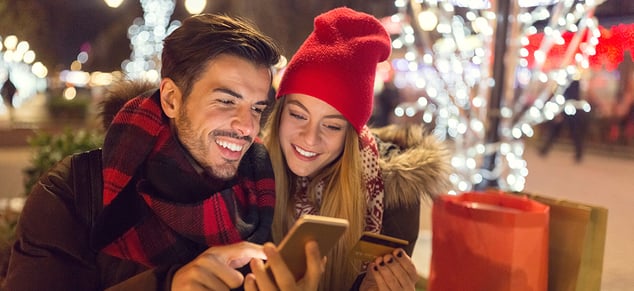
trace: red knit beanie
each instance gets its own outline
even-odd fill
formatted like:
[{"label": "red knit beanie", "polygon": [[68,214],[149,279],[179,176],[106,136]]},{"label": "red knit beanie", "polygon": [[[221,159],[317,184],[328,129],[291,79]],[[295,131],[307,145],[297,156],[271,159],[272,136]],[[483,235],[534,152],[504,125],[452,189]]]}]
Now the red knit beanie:
[{"label": "red knit beanie", "polygon": [[277,94],[277,98],[292,93],[299,93],[309,95],[324,101],[339,111],[352,125],[359,134],[368,121],[372,113],[373,101],[373,90],[377,64],[387,59],[391,52],[391,41],[388,34],[380,22],[373,16],[343,7],[331,10],[316,17],[314,21],[314,30],[308,37],[290,61],[282,77]]}]

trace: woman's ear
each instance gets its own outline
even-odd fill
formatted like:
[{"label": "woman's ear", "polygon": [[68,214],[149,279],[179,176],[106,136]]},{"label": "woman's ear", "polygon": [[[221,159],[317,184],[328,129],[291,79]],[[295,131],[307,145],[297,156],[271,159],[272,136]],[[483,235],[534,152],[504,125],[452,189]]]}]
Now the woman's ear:
[{"label": "woman's ear", "polygon": [[162,109],[169,118],[175,118],[179,110],[180,106],[182,106],[182,95],[180,90],[173,80],[169,78],[165,78],[161,80],[160,87],[160,97]]}]

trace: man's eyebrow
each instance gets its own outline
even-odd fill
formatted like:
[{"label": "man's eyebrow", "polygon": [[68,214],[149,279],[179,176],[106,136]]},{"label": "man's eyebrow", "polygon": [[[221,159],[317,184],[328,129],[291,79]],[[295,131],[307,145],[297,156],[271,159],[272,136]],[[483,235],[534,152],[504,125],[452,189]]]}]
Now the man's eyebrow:
[{"label": "man's eyebrow", "polygon": [[242,95],[230,89],[226,88],[219,87],[221,88],[217,88],[213,89],[213,92],[219,92],[230,95],[237,98],[242,99],[244,99]]},{"label": "man's eyebrow", "polygon": [[[213,89],[213,92],[219,92],[230,95],[236,98],[243,99],[244,99],[242,95],[230,89],[219,87],[221,88],[217,88]],[[268,106],[271,105],[272,102],[269,100],[264,100],[256,102],[257,105],[264,105]]]}]

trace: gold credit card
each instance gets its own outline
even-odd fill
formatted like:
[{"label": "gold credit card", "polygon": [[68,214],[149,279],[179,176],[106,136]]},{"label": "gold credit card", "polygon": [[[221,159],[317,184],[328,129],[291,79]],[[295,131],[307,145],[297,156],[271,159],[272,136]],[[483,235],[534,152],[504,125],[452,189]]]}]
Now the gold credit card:
[{"label": "gold credit card", "polygon": [[376,257],[385,255],[391,253],[394,249],[406,247],[409,243],[405,240],[396,238],[380,234],[368,232],[364,232],[361,238],[353,248],[351,254],[353,256],[357,259],[361,260],[364,264],[373,261]]}]

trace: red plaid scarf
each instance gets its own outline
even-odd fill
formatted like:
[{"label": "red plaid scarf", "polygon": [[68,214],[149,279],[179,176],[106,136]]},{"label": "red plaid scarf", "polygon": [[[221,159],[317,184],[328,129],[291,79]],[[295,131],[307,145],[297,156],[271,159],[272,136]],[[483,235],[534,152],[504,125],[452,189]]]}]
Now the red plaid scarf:
[{"label": "red plaid scarf", "polygon": [[274,177],[267,152],[261,144],[254,143],[248,151],[238,169],[237,177],[229,182],[198,174],[171,131],[168,119],[161,110],[158,91],[153,96],[132,98],[116,115],[107,133],[103,149],[104,208],[92,233],[91,245],[110,255],[134,261],[149,266],[168,264],[186,263],[210,246],[229,244],[245,240],[261,244],[269,240],[274,204]]}]

